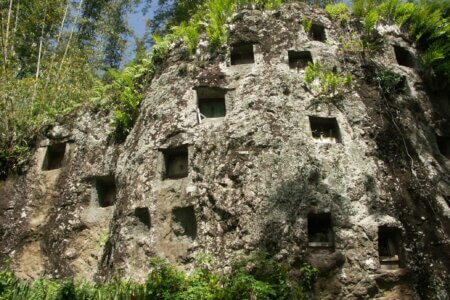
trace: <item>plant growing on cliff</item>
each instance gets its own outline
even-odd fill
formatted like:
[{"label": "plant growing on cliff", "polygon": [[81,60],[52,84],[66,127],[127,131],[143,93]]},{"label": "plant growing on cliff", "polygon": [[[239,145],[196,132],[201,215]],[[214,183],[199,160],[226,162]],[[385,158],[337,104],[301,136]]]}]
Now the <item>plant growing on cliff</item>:
[{"label": "plant growing on cliff", "polygon": [[309,33],[311,29],[313,24],[312,22],[313,21],[307,18],[304,18],[302,23],[303,25],[303,27],[306,33]]},{"label": "plant growing on cliff", "polygon": [[327,102],[331,102],[335,100],[339,99],[348,91],[351,86],[352,80],[352,76],[349,74],[339,74],[333,71],[328,69],[321,64],[319,60],[313,63],[309,62],[305,70],[305,80],[308,87],[320,100]]},{"label": "plant growing on cliff", "polygon": [[350,16],[348,6],[341,2],[334,4],[328,4],[324,7],[326,12],[333,21],[337,21],[343,24],[347,23],[349,20]]},{"label": "plant growing on cliff", "polygon": [[366,46],[370,46],[370,38],[376,25],[380,23],[387,24],[397,24],[415,40],[422,51],[423,65],[424,69],[427,73],[446,78],[447,82],[450,82],[450,24],[448,18],[448,13],[450,10],[450,2],[446,1],[441,1],[423,0],[415,2],[406,2],[398,0],[387,0],[383,1],[369,0],[353,0],[353,14],[358,18],[363,18],[364,29],[366,37]]},{"label": "plant growing on cliff", "polygon": [[377,84],[381,91],[384,97],[388,99],[392,99],[395,95],[404,91],[406,87],[405,77],[401,75],[396,73],[391,69],[385,66],[377,64],[373,64],[368,78],[369,82]]},{"label": "plant growing on cliff", "polygon": [[112,70],[108,73],[111,79],[109,84],[103,84],[94,89],[95,94],[92,99],[95,102],[112,103],[114,115],[114,134],[117,141],[123,141],[131,130],[135,121],[140,103],[143,97],[142,94],[144,90],[151,81],[157,69],[157,66],[162,62],[169,50],[169,46],[174,37],[168,36],[164,39],[154,36],[155,44],[152,48],[149,55],[137,63],[132,64],[126,67],[124,71],[120,72]]}]

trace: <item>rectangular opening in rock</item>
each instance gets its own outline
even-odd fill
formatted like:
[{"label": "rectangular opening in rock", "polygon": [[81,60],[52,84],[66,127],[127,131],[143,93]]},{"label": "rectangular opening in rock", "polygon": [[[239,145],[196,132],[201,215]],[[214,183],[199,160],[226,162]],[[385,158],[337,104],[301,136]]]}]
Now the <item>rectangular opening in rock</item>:
[{"label": "rectangular opening in rock", "polygon": [[148,207],[136,207],[135,210],[134,214],[137,219],[148,228],[152,227],[151,226],[151,218],[150,213]]},{"label": "rectangular opening in rock", "polygon": [[233,45],[232,44],[231,51],[231,65],[250,64],[254,63],[254,56],[253,43],[241,43]]},{"label": "rectangular opening in rock", "polygon": [[66,147],[66,143],[58,143],[60,144],[55,144],[48,146],[42,168],[44,170],[52,170],[61,168],[63,163]]},{"label": "rectangular opening in rock", "polygon": [[383,269],[395,269],[400,267],[400,259],[401,255],[400,251],[401,247],[401,232],[399,228],[383,226],[378,227],[378,248],[380,264]]},{"label": "rectangular opening in rock", "polygon": [[182,146],[174,148],[163,150],[165,167],[164,174],[164,179],[178,179],[183,178],[188,176],[188,150],[187,146]]},{"label": "rectangular opening in rock", "polygon": [[394,50],[397,62],[400,65],[412,68],[414,67],[414,58],[412,54],[406,49],[400,46],[396,45],[394,45]]},{"label": "rectangular opening in rock", "polygon": [[333,247],[334,243],[334,237],[332,227],[331,217],[330,213],[321,213],[317,214],[308,214],[308,243],[309,247],[315,247],[328,248]]},{"label": "rectangular opening in rock", "polygon": [[226,109],[225,100],[226,90],[220,88],[202,87],[196,88],[197,94],[198,107],[202,118],[218,118],[226,116]]},{"label": "rectangular opening in rock", "polygon": [[95,180],[95,186],[97,194],[98,203],[100,207],[108,207],[114,205],[116,200],[116,190],[115,177],[111,175],[112,176],[104,176],[96,177]]},{"label": "rectangular opening in rock", "polygon": [[312,39],[318,41],[324,42],[326,40],[325,29],[323,25],[319,24],[312,24],[311,28],[309,33]]},{"label": "rectangular opening in rock", "polygon": [[195,215],[194,207],[192,205],[187,207],[182,207],[174,208],[172,211],[173,217],[172,215],[173,225],[173,232],[178,236],[187,236],[193,240],[196,238],[197,230],[197,223]]},{"label": "rectangular opening in rock", "polygon": [[310,116],[309,118],[312,135],[316,140],[322,143],[340,143],[341,141],[340,132],[338,124],[336,118],[332,117],[320,117]]},{"label": "rectangular opening in rock", "polygon": [[449,159],[450,159],[450,137],[446,136],[441,136],[437,135],[437,141],[438,147],[442,155]]},{"label": "rectangular opening in rock", "polygon": [[288,53],[289,65],[290,69],[294,69],[298,71],[305,68],[308,64],[308,62],[312,62],[312,56],[310,51],[299,51],[289,50]]}]

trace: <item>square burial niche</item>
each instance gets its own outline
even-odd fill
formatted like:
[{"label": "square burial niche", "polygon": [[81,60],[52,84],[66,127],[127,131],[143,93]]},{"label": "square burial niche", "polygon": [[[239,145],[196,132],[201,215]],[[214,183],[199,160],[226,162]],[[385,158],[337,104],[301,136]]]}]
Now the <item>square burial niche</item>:
[{"label": "square burial niche", "polygon": [[188,176],[188,150],[187,146],[181,146],[176,148],[167,149],[163,151],[164,161],[164,166],[163,179],[178,179],[183,178]]},{"label": "square burial niche", "polygon": [[101,176],[95,178],[95,187],[97,196],[98,204],[101,207],[108,207],[114,205],[116,200],[116,192],[115,177],[113,176]]},{"label": "square burial niche", "polygon": [[172,209],[172,217],[173,223],[172,228],[176,236],[186,236],[194,240],[195,240],[197,233],[197,223],[195,215],[194,206],[189,206],[187,207],[180,207]]},{"label": "square burial niche", "polygon": [[200,87],[196,89],[197,95],[198,107],[202,118],[218,118],[226,116],[226,111],[225,98],[226,90],[220,88]]},{"label": "square burial niche", "polygon": [[289,65],[290,69],[294,69],[298,71],[305,68],[308,64],[308,62],[312,62],[312,56],[310,51],[298,51],[290,50],[288,51],[288,55]]},{"label": "square burial niche", "polygon": [[380,264],[383,269],[395,269],[400,267],[401,263],[401,232],[399,228],[383,226],[378,227],[378,248]]},{"label": "square burial niche", "polygon": [[396,58],[398,64],[404,66],[408,67],[413,68],[415,64],[413,55],[409,51],[402,47],[397,45],[393,45]]},{"label": "square burial niche", "polygon": [[151,218],[150,213],[148,207],[136,207],[134,212],[134,216],[144,225],[148,228],[152,227],[151,226]]},{"label": "square burial niche", "polygon": [[253,43],[247,42],[245,43],[241,43],[232,45],[231,48],[231,65],[250,64],[254,63],[254,54]]},{"label": "square burial niche", "polygon": [[309,32],[310,37],[314,40],[323,42],[326,40],[325,29],[323,25],[319,24],[313,23]]},{"label": "square burial niche", "polygon": [[340,143],[341,139],[339,127],[336,118],[332,117],[331,118],[310,116],[309,118],[312,135],[316,140],[322,143]]},{"label": "square burial niche", "polygon": [[334,236],[332,228],[331,217],[330,213],[321,213],[317,214],[308,214],[308,246],[316,248],[332,248],[334,245]]},{"label": "square burial niche", "polygon": [[42,170],[52,170],[61,168],[63,163],[66,147],[66,143],[58,143],[60,144],[55,144],[48,146],[42,167]]},{"label": "square burial niche", "polygon": [[448,136],[441,136],[437,135],[437,141],[438,147],[442,155],[449,159],[450,159],[450,137]]}]

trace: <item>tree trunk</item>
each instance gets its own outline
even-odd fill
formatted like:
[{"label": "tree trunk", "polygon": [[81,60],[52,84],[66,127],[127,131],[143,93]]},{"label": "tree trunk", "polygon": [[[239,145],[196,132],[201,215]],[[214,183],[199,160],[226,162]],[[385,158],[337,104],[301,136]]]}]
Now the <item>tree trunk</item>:
[{"label": "tree trunk", "polygon": [[9,31],[10,23],[12,8],[13,0],[10,0],[9,5],[7,21],[5,36],[4,47],[4,68],[6,71],[8,59],[8,47]]},{"label": "tree trunk", "polygon": [[71,40],[73,36],[75,29],[77,25],[78,21],[81,11],[83,0],[80,0],[79,6],[78,7],[77,14],[75,18],[67,44],[63,55],[62,61],[61,61],[57,75],[58,78],[58,80],[66,57],[69,49]]},{"label": "tree trunk", "polygon": [[[14,38],[17,31],[18,18],[20,9],[20,0],[17,1],[16,9],[15,22],[13,32],[13,38]],[[11,43],[11,52],[14,53],[14,43]]]},{"label": "tree trunk", "polygon": [[[70,1],[66,1],[66,6],[64,14],[62,19],[60,28],[57,39],[56,43],[56,47],[58,47],[61,39],[63,30],[64,30],[64,26],[67,15],[69,9]],[[53,54],[49,69],[46,80],[45,86],[47,86],[48,83],[50,79],[51,73],[53,69],[54,62],[56,58],[56,49],[55,52]]]},{"label": "tree trunk", "polygon": [[33,94],[32,100],[33,98],[33,101],[36,95],[37,88],[39,75],[40,75],[40,68],[42,53],[42,49],[44,36],[45,20],[47,12],[47,0],[45,1],[45,5],[43,21],[41,28],[41,32],[39,44],[38,59],[36,70],[35,81],[34,89]]}]

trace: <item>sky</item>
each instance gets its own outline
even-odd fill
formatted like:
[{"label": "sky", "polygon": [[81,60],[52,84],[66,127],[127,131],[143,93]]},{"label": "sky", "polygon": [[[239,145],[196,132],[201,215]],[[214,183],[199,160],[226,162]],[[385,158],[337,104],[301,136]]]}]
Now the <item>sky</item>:
[{"label": "sky", "polygon": [[[147,20],[153,17],[153,13],[155,9],[155,5],[153,3],[158,1],[153,1],[152,5],[145,15],[142,13],[143,3],[138,7],[134,13],[128,15],[127,17],[129,26],[133,29],[137,37],[142,37],[145,31],[145,25]],[[128,45],[127,50],[125,54],[124,65],[128,62],[133,59],[134,55],[135,46],[134,39],[130,38],[128,41]]]}]

